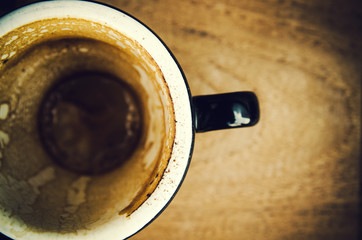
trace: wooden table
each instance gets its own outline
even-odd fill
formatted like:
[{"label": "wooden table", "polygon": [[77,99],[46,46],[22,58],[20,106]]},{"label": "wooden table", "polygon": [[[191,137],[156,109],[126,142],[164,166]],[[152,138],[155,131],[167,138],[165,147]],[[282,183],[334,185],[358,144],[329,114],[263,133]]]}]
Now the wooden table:
[{"label": "wooden table", "polygon": [[[261,122],[253,128],[210,132],[197,135],[195,148],[191,165],[183,186],[169,207],[150,225],[131,239],[183,239],[261,239],[265,240],[308,239],[358,239],[361,222],[359,186],[361,182],[361,123],[362,5],[360,1],[347,0],[315,1],[291,0],[232,0],[228,1],[212,0],[185,0],[181,1],[161,0],[109,0],[102,1],[129,12],[149,26],[163,39],[173,52],[184,70],[194,95],[220,93],[234,91],[253,91],[259,96],[261,112]],[[26,1],[17,1],[19,5]]]}]

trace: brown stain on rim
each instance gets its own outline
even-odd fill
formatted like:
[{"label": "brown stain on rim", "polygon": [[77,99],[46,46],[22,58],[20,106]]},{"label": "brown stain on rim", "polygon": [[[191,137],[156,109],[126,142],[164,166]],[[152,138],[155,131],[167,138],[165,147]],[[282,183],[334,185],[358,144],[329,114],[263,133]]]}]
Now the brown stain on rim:
[{"label": "brown stain on rim", "polygon": [[[172,104],[168,108],[168,110],[172,110],[171,119],[164,124],[170,124],[171,128],[170,130],[172,134],[169,149],[168,147],[169,155],[168,159],[165,165],[161,167],[161,171],[155,167],[151,175],[155,176],[151,181],[144,184],[142,188],[137,195],[129,205],[117,213],[120,215],[124,215],[124,213],[128,217],[140,207],[147,199],[151,197],[152,194],[160,183],[163,177],[166,172],[166,169],[169,164],[171,157],[172,157],[173,147],[175,143],[176,129],[176,123],[177,121],[175,117],[175,113],[173,100],[171,96],[170,89],[164,76],[160,68],[157,63],[147,51],[145,51],[149,56],[151,60],[155,63],[157,67],[157,71],[161,74],[163,81],[166,86],[168,90],[167,92],[168,98]],[[164,153],[164,143],[162,148],[158,155],[158,159],[162,160],[162,156]],[[171,111],[167,111],[170,113]],[[166,138],[168,137],[166,134]],[[144,193],[149,192],[146,194]]]},{"label": "brown stain on rim", "polygon": [[[152,194],[160,183],[163,177],[166,172],[167,167],[170,162],[172,156],[173,148],[175,142],[176,132],[176,122],[174,105],[173,100],[171,96],[170,89],[162,72],[160,68],[155,61],[147,51],[146,51],[149,56],[156,64],[158,72],[161,74],[163,81],[167,87],[168,91],[168,97],[172,104],[168,108],[168,110],[172,109],[172,114],[172,118],[164,124],[169,124],[172,126],[170,130],[172,135],[171,134],[172,141],[170,141],[170,146],[168,147],[169,155],[166,164],[161,167],[161,172],[157,167],[153,170],[151,175],[154,176],[150,183],[145,183],[142,188],[137,195],[129,205],[120,211],[119,210],[118,215],[122,215],[126,214],[126,217],[128,217],[140,207],[147,199],[151,197]],[[162,156],[164,153],[164,144],[161,150],[158,155],[158,159],[162,160]],[[168,138],[167,134],[165,138]],[[170,113],[171,111],[167,111]],[[149,192],[146,194],[144,193]]]},{"label": "brown stain on rim", "polygon": [[[154,178],[151,183],[145,183],[142,189],[134,199],[127,207],[120,211],[119,210],[119,215],[124,215],[125,213],[127,218],[128,217],[134,212],[149,198],[150,198],[153,193],[159,184],[166,170],[166,169],[165,167],[160,175],[159,174],[156,168],[154,172],[157,172],[158,177]],[[170,157],[167,161],[166,168],[168,164],[171,158],[171,155]],[[171,152],[172,152],[173,147],[170,148]],[[162,152],[158,155],[160,156],[163,154]],[[153,188],[149,189],[148,189],[151,185],[152,187]],[[145,192],[149,192],[146,195]]]},{"label": "brown stain on rim", "polygon": [[[150,197],[157,187],[161,181],[168,165],[172,156],[173,148],[173,144],[175,139],[176,129],[174,128],[172,136],[173,140],[171,145],[168,149],[170,155],[164,167],[162,167],[161,172],[159,169],[155,168],[152,173],[153,178],[150,183],[146,182],[137,195],[129,205],[120,211],[119,211],[118,215],[124,215],[125,213],[128,218],[133,212],[134,212]],[[163,148],[159,153],[158,155],[158,159],[162,159],[162,155],[164,154]],[[149,192],[146,194],[144,193]]]}]

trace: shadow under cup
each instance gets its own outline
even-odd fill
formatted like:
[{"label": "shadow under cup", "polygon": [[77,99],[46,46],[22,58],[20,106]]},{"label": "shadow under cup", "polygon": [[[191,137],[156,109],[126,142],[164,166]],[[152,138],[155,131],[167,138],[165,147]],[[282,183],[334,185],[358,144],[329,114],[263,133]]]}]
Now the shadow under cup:
[{"label": "shadow under cup", "polygon": [[174,111],[168,87],[157,64],[142,46],[131,39],[103,25],[86,20],[68,18],[42,20],[17,28],[0,39],[0,58],[0,115],[1,119],[0,180],[0,206],[2,213],[0,223],[4,225],[25,225],[30,231],[68,233],[81,229],[91,229],[109,221],[117,215],[129,215],[141,205],[155,189],[163,174],[170,158],[175,135]]}]

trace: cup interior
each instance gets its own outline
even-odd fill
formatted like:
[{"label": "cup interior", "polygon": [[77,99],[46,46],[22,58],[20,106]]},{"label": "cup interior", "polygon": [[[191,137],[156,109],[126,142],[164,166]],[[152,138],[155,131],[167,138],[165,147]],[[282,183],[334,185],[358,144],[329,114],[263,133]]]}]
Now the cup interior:
[{"label": "cup interior", "polygon": [[[149,53],[139,42],[108,26],[95,21],[68,16],[63,18],[49,18],[31,22],[12,30],[0,38],[0,124],[0,138],[1,142],[0,155],[0,207],[1,211],[0,222],[3,230],[13,236],[21,235],[20,228],[30,232],[66,234],[73,234],[82,230],[89,231],[97,228],[116,219],[126,221],[151,195],[158,185],[170,160],[175,140],[175,113],[169,87],[161,70],[157,63]],[[39,114],[44,98],[54,85],[62,82],[63,77],[86,72],[108,74],[132,89],[139,104],[142,128],[139,139],[132,154],[121,164],[99,174],[81,173],[68,169],[55,161],[42,141],[39,124]]]}]

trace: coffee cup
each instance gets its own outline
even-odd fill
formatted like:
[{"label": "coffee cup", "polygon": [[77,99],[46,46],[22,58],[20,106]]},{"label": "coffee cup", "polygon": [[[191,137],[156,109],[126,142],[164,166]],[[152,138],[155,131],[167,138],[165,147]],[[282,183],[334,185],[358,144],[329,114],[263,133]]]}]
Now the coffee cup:
[{"label": "coffee cup", "polygon": [[67,0],[40,2],[23,7],[0,18],[0,232],[14,239],[126,239],[145,227],[163,211],[174,197],[186,174],[192,154],[195,133],[216,130],[254,126],[259,120],[258,100],[253,92],[238,92],[192,97],[184,74],[172,53],[155,33],[138,20],[126,13],[100,3]]}]

